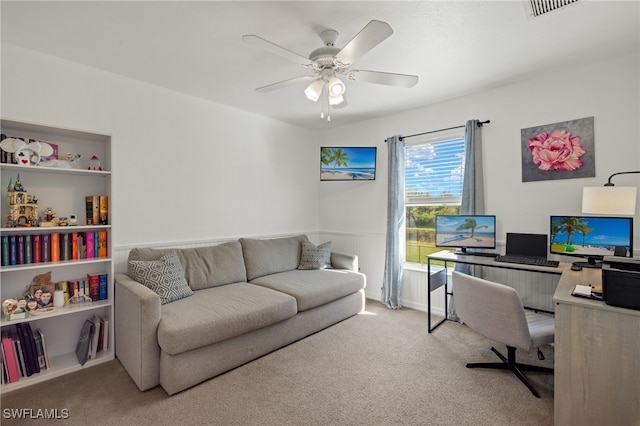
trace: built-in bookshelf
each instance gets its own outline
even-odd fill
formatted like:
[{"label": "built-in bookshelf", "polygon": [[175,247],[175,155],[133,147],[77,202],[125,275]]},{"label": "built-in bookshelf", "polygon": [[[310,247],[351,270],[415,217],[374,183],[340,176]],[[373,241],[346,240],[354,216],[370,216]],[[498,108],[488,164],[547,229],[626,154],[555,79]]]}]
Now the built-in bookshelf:
[{"label": "built-in bookshelf", "polygon": [[[0,267],[2,299],[17,298],[27,292],[35,276],[51,272],[51,283],[60,283],[87,280],[90,275],[106,275],[106,294],[91,301],[84,300],[66,304],[51,311],[9,321],[3,314],[0,323],[2,331],[13,330],[17,324],[27,324],[33,330],[40,330],[44,336],[49,365],[38,372],[9,383],[5,380],[2,385],[2,393],[39,383],[49,379],[114,359],[113,295],[112,226],[113,200],[111,190],[111,136],[10,120],[0,119],[0,133],[7,137],[23,138],[55,144],[59,159],[71,154],[77,160],[68,165],[48,162],[43,165],[22,166],[10,163],[0,163],[2,188],[0,233],[4,245],[7,240],[22,240],[33,244],[34,239],[55,234],[68,245],[70,252],[54,256],[35,258],[32,245],[29,258],[8,260],[4,258]],[[37,197],[37,208],[41,217],[48,208],[54,213],[53,226],[27,226],[22,222],[16,226],[8,221],[10,204],[8,194],[9,182],[15,183],[18,176],[24,191]],[[106,339],[102,344],[104,349],[82,366],[76,357],[76,348],[83,324],[95,316],[105,320]],[[87,224],[87,196],[102,196],[108,198],[108,219]],[[95,252],[87,252],[86,239],[90,236],[102,239],[102,251],[98,254],[97,239]],[[59,226],[58,219],[77,217],[76,223]],[[101,170],[88,170],[89,161],[95,156],[92,166],[99,160]],[[79,238],[80,245],[71,246],[72,238]]]}]

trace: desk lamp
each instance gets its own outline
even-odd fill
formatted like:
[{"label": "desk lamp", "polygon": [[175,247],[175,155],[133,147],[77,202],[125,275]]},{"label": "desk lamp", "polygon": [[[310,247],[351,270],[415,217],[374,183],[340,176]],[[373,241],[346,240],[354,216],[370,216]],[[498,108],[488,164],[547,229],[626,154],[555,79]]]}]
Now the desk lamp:
[{"label": "desk lamp", "polygon": [[640,171],[617,172],[610,176],[607,183],[601,187],[583,187],[582,213],[629,215],[635,215],[636,209],[636,199],[637,187],[617,187],[610,181],[614,176],[624,174],[639,174]]}]

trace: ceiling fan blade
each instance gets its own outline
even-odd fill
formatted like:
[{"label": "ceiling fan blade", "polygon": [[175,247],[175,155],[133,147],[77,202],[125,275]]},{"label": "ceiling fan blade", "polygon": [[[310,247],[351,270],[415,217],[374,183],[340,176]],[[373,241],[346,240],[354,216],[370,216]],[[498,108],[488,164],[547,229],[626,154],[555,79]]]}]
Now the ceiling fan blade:
[{"label": "ceiling fan blade", "polygon": [[307,58],[300,55],[260,37],[255,35],[243,35],[242,37],[243,41],[273,53],[293,62],[303,65],[311,65],[313,62]]},{"label": "ceiling fan blade", "polygon": [[361,70],[351,70],[346,73],[347,78],[352,81],[379,84],[409,88],[415,86],[418,81],[418,76],[401,74]]},{"label": "ceiling fan blade", "polygon": [[393,29],[385,22],[376,20],[372,20],[336,54],[336,59],[343,64],[352,64],[354,61],[368,52],[384,40],[393,34]]},{"label": "ceiling fan blade", "polygon": [[303,82],[310,81],[317,79],[317,76],[301,76],[275,83],[257,88],[256,91],[261,92],[267,92],[271,91],[292,85]]}]

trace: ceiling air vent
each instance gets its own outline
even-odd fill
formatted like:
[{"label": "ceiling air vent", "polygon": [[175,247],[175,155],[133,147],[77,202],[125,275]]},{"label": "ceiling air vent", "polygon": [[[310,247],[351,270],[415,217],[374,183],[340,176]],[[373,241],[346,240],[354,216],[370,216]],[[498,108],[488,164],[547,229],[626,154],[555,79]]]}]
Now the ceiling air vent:
[{"label": "ceiling air vent", "polygon": [[578,1],[579,0],[526,0],[525,2],[528,16],[530,19],[538,17],[553,11],[567,6]]}]

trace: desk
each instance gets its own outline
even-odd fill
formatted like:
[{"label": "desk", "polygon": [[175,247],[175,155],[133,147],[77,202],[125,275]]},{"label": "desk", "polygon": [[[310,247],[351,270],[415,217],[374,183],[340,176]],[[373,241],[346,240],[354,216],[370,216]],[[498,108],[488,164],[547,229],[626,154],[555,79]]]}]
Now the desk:
[{"label": "desk", "polygon": [[[457,263],[478,266],[490,267],[560,275],[565,269],[569,269],[570,264],[561,262],[558,267],[548,267],[500,262],[496,262],[493,257],[456,254],[450,251],[441,251],[427,256],[427,276],[428,284],[427,299],[428,321],[428,332],[430,333],[440,325],[447,320],[447,296],[453,294],[448,289],[446,274],[449,263]],[[432,327],[431,322],[431,292],[443,286],[445,287],[444,304],[445,317]],[[444,261],[445,266],[444,270],[432,273],[432,266],[431,261]]]},{"label": "desk", "polygon": [[610,306],[603,302],[570,296],[575,284],[591,284],[596,286],[601,284],[601,270],[588,269],[578,272],[565,268],[553,298],[555,305],[554,396],[554,424],[560,425],[640,425],[640,311]]}]

